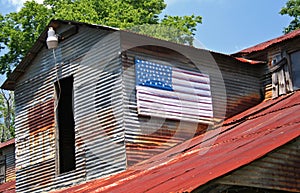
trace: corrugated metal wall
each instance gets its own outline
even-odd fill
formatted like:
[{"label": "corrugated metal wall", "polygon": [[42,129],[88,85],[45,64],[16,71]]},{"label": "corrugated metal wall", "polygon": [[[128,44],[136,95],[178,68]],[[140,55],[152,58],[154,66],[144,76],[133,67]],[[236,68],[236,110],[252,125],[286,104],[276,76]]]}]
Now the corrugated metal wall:
[{"label": "corrugated metal wall", "polygon": [[6,166],[5,173],[5,182],[12,181],[10,180],[15,180],[16,175],[15,172],[15,148],[14,144],[7,146],[2,149],[2,154],[5,155],[5,168]]},{"label": "corrugated metal wall", "polygon": [[15,91],[16,113],[16,172],[17,178],[16,182],[17,188],[17,192],[27,192],[41,190],[48,184],[52,182],[52,179],[55,175],[55,145],[54,134],[55,130],[54,125],[54,92],[53,88],[54,78],[54,65],[52,53],[43,49],[27,72],[20,80]]},{"label": "corrugated metal wall", "polygon": [[227,185],[242,186],[254,187],[277,190],[295,192],[300,192],[300,156],[299,152],[300,142],[300,137],[279,148],[268,154],[262,158],[253,162],[248,165],[243,167],[220,179],[215,182],[218,183]]},{"label": "corrugated metal wall", "polygon": [[135,94],[135,85],[134,58],[139,57],[157,63],[164,63],[168,65],[180,67],[193,70],[200,70],[202,73],[209,74],[211,82],[211,90],[213,98],[213,107],[216,120],[231,116],[240,112],[261,102],[261,84],[260,79],[264,67],[259,65],[255,66],[240,62],[229,56],[210,52],[185,46],[181,46],[164,41],[161,41],[147,37],[123,32],[121,36],[123,53],[122,56],[124,72],[124,87],[123,91],[124,95],[125,113],[125,125],[127,160],[129,166],[146,159],[178,144],[200,133],[204,132],[212,127],[179,121],[162,119],[154,117],[148,117],[138,116]]},{"label": "corrugated metal wall", "polygon": [[227,101],[226,110],[226,117],[230,117],[234,115],[244,111],[250,107],[254,106],[261,102],[264,98],[263,93],[263,83],[262,78],[265,71],[265,64],[256,64],[256,65],[245,63],[240,62],[236,60],[229,56],[224,55],[215,53],[212,54],[222,74],[223,80],[225,85]]},{"label": "corrugated metal wall", "polygon": [[[158,56],[156,58],[149,55],[147,56],[140,51],[136,50],[137,51],[128,51],[124,53],[122,58],[124,70],[123,78],[124,80],[124,86],[123,90],[125,110],[124,120],[125,124],[126,146],[127,164],[130,166],[147,159],[164,151],[186,140],[191,138],[195,135],[206,131],[208,125],[193,123],[183,122],[183,121],[167,119],[156,117],[139,116],[137,112],[135,81],[134,58],[137,56],[146,58],[151,61],[157,60]],[[164,51],[170,56],[173,54],[164,49]],[[166,62],[170,65],[173,63]]]},{"label": "corrugated metal wall", "polygon": [[[260,87],[258,67],[250,66],[245,67],[243,63],[239,62],[228,56],[217,54],[150,38],[126,32],[110,31],[106,28],[88,27],[79,24],[78,33],[61,42],[55,52],[42,48],[24,75],[18,80],[15,93],[16,105],[16,134],[17,178],[16,187],[18,192],[42,192],[65,187],[88,180],[113,174],[124,170],[129,166],[146,159],[211,128],[205,125],[189,123],[187,122],[137,116],[135,93],[134,57],[138,56],[160,61],[176,66],[183,66],[188,69],[199,69],[203,73],[210,75],[213,100],[214,117],[218,120],[243,110],[255,104],[260,101],[259,91]],[[58,175],[57,168],[55,113],[55,92],[54,83],[58,80],[72,75],[74,79],[74,102],[76,170]],[[59,33],[70,28],[68,25],[62,26],[58,23],[55,29]],[[120,32],[122,41],[120,43]]]},{"label": "corrugated metal wall", "polygon": [[[16,106],[16,152],[17,160],[16,164],[17,174],[16,188],[18,192],[41,192],[68,186],[87,180],[121,171],[126,168],[126,161],[124,139],[121,85],[121,76],[120,43],[118,32],[88,28],[81,25],[77,34],[61,42],[53,55],[52,50],[42,49],[22,77],[18,80],[15,92]],[[76,170],[58,175],[57,168],[55,114],[55,92],[54,83],[59,79],[70,76],[74,76],[74,102]],[[68,25],[55,27],[58,33],[67,29]]]}]

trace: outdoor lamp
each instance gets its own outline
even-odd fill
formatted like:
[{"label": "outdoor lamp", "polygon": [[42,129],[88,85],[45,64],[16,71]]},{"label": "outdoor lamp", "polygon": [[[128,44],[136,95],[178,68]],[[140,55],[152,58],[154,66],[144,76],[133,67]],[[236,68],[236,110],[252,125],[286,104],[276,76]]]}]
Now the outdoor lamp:
[{"label": "outdoor lamp", "polygon": [[46,41],[48,49],[53,49],[57,48],[58,44],[58,38],[56,34],[55,33],[54,29],[51,27],[49,27],[47,40]]}]

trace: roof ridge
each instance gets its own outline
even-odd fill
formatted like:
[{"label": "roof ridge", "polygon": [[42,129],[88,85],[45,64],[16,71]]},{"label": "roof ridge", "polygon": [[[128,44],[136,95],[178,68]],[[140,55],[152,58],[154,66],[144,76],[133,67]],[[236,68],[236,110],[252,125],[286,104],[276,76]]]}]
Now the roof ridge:
[{"label": "roof ridge", "polygon": [[289,33],[285,34],[282,35],[257,44],[253,46],[251,46],[235,53],[231,54],[232,55],[237,55],[248,54],[250,53],[264,50],[275,44],[294,38],[298,36],[300,36],[300,29],[297,29]]}]

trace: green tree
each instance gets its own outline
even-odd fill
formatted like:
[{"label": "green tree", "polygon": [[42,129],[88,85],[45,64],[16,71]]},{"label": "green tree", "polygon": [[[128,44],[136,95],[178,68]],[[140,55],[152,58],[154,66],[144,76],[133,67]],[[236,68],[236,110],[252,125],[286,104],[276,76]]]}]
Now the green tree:
[{"label": "green tree", "polygon": [[283,7],[282,8],[280,12],[281,15],[287,15],[293,18],[293,19],[290,23],[284,30],[284,32],[285,34],[290,32],[296,29],[299,29],[300,27],[300,0],[288,0],[285,6]]},{"label": "green tree", "polygon": [[14,96],[12,92],[6,92],[2,90],[1,89],[0,96],[0,128],[1,142],[3,142],[9,139],[14,138]]},{"label": "green tree", "polygon": [[4,16],[0,15],[0,47],[1,51],[0,64],[0,73],[2,74],[9,73],[13,67],[15,67],[22,59],[26,53],[33,44],[45,27],[51,18],[51,10],[47,9],[44,5],[38,4],[34,2],[26,2],[23,8],[18,12],[13,12]]},{"label": "green tree", "polygon": [[145,24],[132,27],[130,30],[144,34],[153,36],[162,39],[178,43],[190,45],[191,45],[192,47],[197,24],[202,22],[202,17],[200,16],[195,16],[195,15],[179,17],[180,16],[171,16],[165,15],[163,19],[157,24]]},{"label": "green tree", "polygon": [[[164,0],[143,0],[141,1],[133,0],[49,0],[44,0],[44,4],[39,4],[34,1],[27,1],[19,12],[13,12],[4,16],[0,14],[0,49],[1,53],[0,62],[0,74],[9,74],[14,67],[19,63],[44,29],[51,19],[56,19],[71,20],[95,24],[99,24],[126,29],[132,29],[138,32],[156,36],[157,37],[181,43],[192,45],[193,36],[196,29],[197,24],[201,23],[201,17],[193,15],[191,16],[166,16],[162,19],[159,19],[159,16],[166,7]],[[177,33],[171,33],[167,29],[171,28]],[[153,32],[154,28],[161,30]],[[135,26],[144,26],[145,27],[137,27]]]}]

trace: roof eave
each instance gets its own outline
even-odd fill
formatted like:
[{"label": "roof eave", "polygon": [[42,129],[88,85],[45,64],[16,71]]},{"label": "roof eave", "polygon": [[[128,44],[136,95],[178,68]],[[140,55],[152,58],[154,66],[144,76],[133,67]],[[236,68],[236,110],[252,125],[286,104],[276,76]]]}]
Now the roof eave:
[{"label": "roof eave", "polygon": [[47,26],[38,38],[34,44],[29,50],[23,59],[17,66],[13,71],[11,74],[9,74],[7,78],[2,85],[1,88],[5,90],[15,90],[17,81],[26,71],[26,69],[39,52],[46,44],[45,39],[46,41],[47,33],[48,29],[50,26],[56,28],[60,25],[62,24],[69,25],[73,25],[77,26],[80,25],[84,25],[89,27],[98,28],[106,30],[118,31],[120,29],[101,25],[91,24],[90,24],[79,22],[64,20],[51,20]]}]

